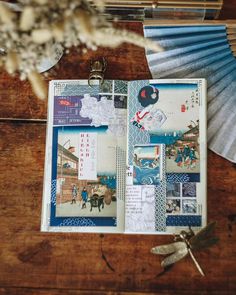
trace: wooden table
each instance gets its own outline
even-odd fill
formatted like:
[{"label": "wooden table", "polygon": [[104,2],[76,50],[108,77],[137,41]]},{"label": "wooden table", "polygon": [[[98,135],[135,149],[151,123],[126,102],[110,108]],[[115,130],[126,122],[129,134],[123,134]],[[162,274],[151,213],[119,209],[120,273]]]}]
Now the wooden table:
[{"label": "wooden table", "polygon": [[[153,246],[172,241],[171,236],[157,236],[98,234],[66,234],[40,233],[40,226],[46,127],[44,123],[13,122],[2,120],[0,126],[0,204],[1,211],[0,228],[0,294],[41,294],[63,295],[88,294],[215,294],[235,294],[236,290],[236,166],[224,159],[209,151],[208,158],[208,221],[217,220],[216,234],[221,241],[211,249],[195,254],[206,274],[206,278],[201,277],[189,257],[176,264],[171,270],[163,275],[160,265],[160,258],[151,254],[150,250]],[[50,71],[48,79],[80,79],[88,77],[90,59],[104,55],[108,62],[106,77],[112,79],[146,79],[151,77],[146,63],[144,51],[134,46],[125,44],[115,50],[101,49],[97,52],[91,52],[83,56],[75,51],[63,57],[57,67]],[[18,78],[11,78],[4,72],[0,72],[0,117],[31,118],[46,118],[47,101],[39,101],[32,92],[28,82],[20,82]],[[132,23],[121,25],[142,34],[141,24]]]}]

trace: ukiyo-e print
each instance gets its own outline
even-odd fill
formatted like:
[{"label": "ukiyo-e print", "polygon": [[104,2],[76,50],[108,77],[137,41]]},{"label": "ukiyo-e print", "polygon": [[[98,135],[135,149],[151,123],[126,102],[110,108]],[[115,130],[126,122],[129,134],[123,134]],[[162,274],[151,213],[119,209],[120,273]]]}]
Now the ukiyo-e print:
[{"label": "ukiyo-e print", "polygon": [[134,147],[133,170],[133,184],[148,185],[155,185],[160,184],[160,181],[162,177],[162,155],[161,151],[162,147],[161,145],[138,145]]},{"label": "ukiyo-e print", "polygon": [[200,173],[200,159],[199,136],[199,106],[200,102],[198,84],[180,84],[176,85],[170,84],[154,84],[152,85],[158,92],[158,101],[151,106],[150,113],[158,112],[157,111],[162,113],[162,117],[166,117],[164,122],[154,130],[151,131],[151,140],[154,144],[157,141],[161,141],[166,144],[166,173]]},{"label": "ukiyo-e print", "polygon": [[[199,141],[199,127],[200,123],[199,118],[201,94],[200,85],[196,80],[192,83],[185,82],[175,83],[168,82],[164,83],[156,83],[152,80],[149,85],[144,83],[140,83],[140,87],[135,92],[136,102],[129,103],[128,109],[130,114],[129,121],[129,134],[133,134],[135,129],[142,141],[137,143],[166,144],[166,173],[170,174],[168,181],[171,182],[174,174],[178,173],[178,177],[185,181],[200,182],[200,167],[201,157]],[[135,91],[132,86],[134,82],[130,82],[131,94]],[[131,154],[133,148],[129,146],[129,162]]]},{"label": "ukiyo-e print", "polygon": [[84,217],[97,216],[116,217],[116,145],[117,147],[116,137],[106,133],[106,128],[65,127],[58,132],[57,176],[56,211],[56,216],[60,217],[64,216],[68,217],[75,216],[86,216]]}]

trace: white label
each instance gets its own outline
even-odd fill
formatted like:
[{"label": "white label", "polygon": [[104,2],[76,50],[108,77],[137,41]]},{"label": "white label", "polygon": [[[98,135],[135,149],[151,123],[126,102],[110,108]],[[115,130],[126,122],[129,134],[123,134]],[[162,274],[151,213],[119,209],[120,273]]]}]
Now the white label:
[{"label": "white label", "polygon": [[97,134],[95,133],[80,133],[79,136],[79,164],[78,179],[81,180],[97,180]]}]

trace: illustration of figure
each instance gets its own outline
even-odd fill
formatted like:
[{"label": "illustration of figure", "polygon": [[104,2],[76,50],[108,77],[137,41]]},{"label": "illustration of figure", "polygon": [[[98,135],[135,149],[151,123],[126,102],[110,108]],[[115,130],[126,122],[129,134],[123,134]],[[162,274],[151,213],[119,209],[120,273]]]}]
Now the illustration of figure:
[{"label": "illustration of figure", "polygon": [[180,148],[178,148],[176,157],[175,161],[177,164],[177,166],[181,167],[182,165],[183,160],[183,156],[182,149]]},{"label": "illustration of figure", "polygon": [[159,97],[159,90],[153,86],[149,85],[141,88],[138,95],[138,100],[143,107],[145,107],[151,104],[155,104],[158,101]]},{"label": "illustration of figure", "polygon": [[73,184],[72,189],[72,199],[71,204],[75,203],[76,205],[76,201],[78,190],[75,184]]},{"label": "illustration of figure", "polygon": [[190,152],[190,148],[189,145],[184,145],[183,156],[185,162],[186,160],[189,156]]},{"label": "illustration of figure", "polygon": [[82,209],[86,208],[86,204],[88,197],[88,193],[85,187],[84,187],[81,193],[82,201],[83,201],[82,208]]},{"label": "illustration of figure", "polygon": [[142,130],[152,131],[156,131],[157,130],[163,125],[167,118],[163,111],[159,109],[158,103],[157,103],[159,99],[159,90],[153,86],[152,85],[148,85],[141,88],[138,95],[138,100],[143,108],[142,110],[136,112],[134,116],[131,120],[132,123],[137,127]]},{"label": "illustration of figure", "polygon": [[167,147],[166,150],[166,155],[170,160],[173,155],[172,152],[172,148],[171,147]]},{"label": "illustration of figure", "polygon": [[97,188],[95,187],[93,191],[89,201],[90,203],[90,212],[92,211],[93,207],[97,207],[100,213],[101,211],[101,206],[103,210],[104,208],[104,201],[105,191],[105,187]]},{"label": "illustration of figure", "polygon": [[190,150],[189,159],[190,157],[190,167],[193,168],[196,166],[196,159],[197,161],[196,153],[194,145]]},{"label": "illustration of figure", "polygon": [[159,109],[158,104],[154,105],[151,105],[143,109],[149,113],[142,119],[141,123],[145,130],[150,131],[156,131],[161,128],[161,127],[167,119],[166,115],[164,114],[162,110]]},{"label": "illustration of figure", "polygon": [[167,118],[163,112],[158,108],[158,104],[154,105],[150,105],[146,107],[141,111],[136,112],[134,116],[131,120],[132,123],[140,129],[142,130],[153,131],[159,130],[160,128],[164,123],[167,119]]},{"label": "illustration of figure", "polygon": [[180,211],[180,207],[176,205],[175,208],[175,213],[179,213]]},{"label": "illustration of figure", "polygon": [[63,166],[63,168],[71,168],[70,164],[68,163],[64,163]]},{"label": "illustration of figure", "polygon": [[166,213],[172,213],[173,209],[170,204],[167,203],[166,206]]},{"label": "illustration of figure", "polygon": [[138,157],[136,153],[134,155],[134,164],[139,167],[141,167],[142,166],[141,159],[138,159]]},{"label": "illustration of figure", "polygon": [[189,158],[190,153],[190,149],[189,145],[185,144],[184,146],[183,153],[183,158],[184,166],[186,166],[189,170],[190,166],[190,156]]},{"label": "illustration of figure", "polygon": [[155,168],[159,166],[159,157],[158,156],[152,161],[154,162],[149,163],[150,168]]}]

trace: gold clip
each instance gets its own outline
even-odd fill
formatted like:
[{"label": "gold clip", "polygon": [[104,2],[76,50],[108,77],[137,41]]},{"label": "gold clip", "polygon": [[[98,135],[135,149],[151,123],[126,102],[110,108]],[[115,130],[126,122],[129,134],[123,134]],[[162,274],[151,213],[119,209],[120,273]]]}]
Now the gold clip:
[{"label": "gold clip", "polygon": [[92,86],[90,82],[92,81],[90,80],[96,79],[100,80],[100,84],[103,84],[104,80],[104,75],[107,65],[107,63],[104,57],[100,60],[91,61],[91,65],[90,66],[91,68],[88,81],[89,86],[93,87]]}]

